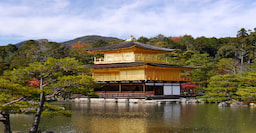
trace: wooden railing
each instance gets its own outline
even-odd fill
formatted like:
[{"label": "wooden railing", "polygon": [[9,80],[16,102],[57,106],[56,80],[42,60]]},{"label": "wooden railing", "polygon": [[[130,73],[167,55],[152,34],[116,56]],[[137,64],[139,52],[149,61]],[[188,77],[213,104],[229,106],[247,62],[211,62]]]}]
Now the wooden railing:
[{"label": "wooden railing", "polygon": [[135,62],[144,62],[153,63],[166,64],[166,60],[165,59],[161,59],[157,58],[153,60],[152,57],[137,56],[135,56]]},{"label": "wooden railing", "polygon": [[136,58],[131,60],[126,60],[123,58],[119,59],[121,58],[115,59],[117,58],[112,58],[112,60],[110,61],[106,61],[106,59],[102,57],[99,58],[95,57],[94,58],[94,64],[101,64],[110,63],[114,63],[129,62],[141,62],[154,63],[165,64],[167,63],[166,59],[160,59],[158,58],[152,59],[152,57],[137,56],[133,57]]},{"label": "wooden railing", "polygon": [[122,63],[129,62],[133,62],[133,60],[124,60],[118,59],[118,60],[114,58],[112,58],[112,59],[107,61],[106,59],[102,57],[100,58],[98,58],[94,57],[94,64],[102,64],[115,63]]},{"label": "wooden railing", "polygon": [[153,94],[153,90],[152,92],[142,93],[130,93],[126,92],[122,93],[110,93],[106,92],[108,93],[102,93],[100,90],[99,92],[95,91],[97,92],[99,97],[102,98],[144,98],[155,95]]},{"label": "wooden railing", "polygon": [[189,76],[181,76],[180,80],[181,78],[181,81],[191,81],[191,77]]},{"label": "wooden railing", "polygon": [[98,58],[94,57],[94,64],[100,64],[104,63],[104,58]]}]

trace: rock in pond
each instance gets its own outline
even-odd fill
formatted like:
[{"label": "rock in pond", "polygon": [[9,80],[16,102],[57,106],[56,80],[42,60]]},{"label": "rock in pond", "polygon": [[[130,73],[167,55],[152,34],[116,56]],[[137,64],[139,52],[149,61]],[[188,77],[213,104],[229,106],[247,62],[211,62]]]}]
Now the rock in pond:
[{"label": "rock in pond", "polygon": [[233,102],[233,103],[229,105],[232,107],[248,107],[248,105],[241,102]]},{"label": "rock in pond", "polygon": [[230,107],[230,104],[227,102],[220,102],[218,105],[218,107]]}]

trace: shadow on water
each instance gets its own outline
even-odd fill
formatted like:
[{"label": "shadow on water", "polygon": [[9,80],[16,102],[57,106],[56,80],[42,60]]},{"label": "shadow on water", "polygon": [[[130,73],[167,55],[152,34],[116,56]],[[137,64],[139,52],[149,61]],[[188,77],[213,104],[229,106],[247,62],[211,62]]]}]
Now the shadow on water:
[{"label": "shadow on water", "polygon": [[[217,105],[207,104],[155,104],[111,103],[61,103],[66,109],[70,109],[73,113],[72,117],[56,116],[52,118],[44,117],[40,124],[40,129],[43,131],[54,131],[57,133],[76,132],[80,133],[87,132],[106,132],[117,133],[121,132],[125,133],[130,132],[150,133],[159,132],[178,132],[182,133],[187,132],[199,133],[204,132],[218,133],[231,132],[237,133],[244,132],[256,132],[256,109],[244,108],[218,108]],[[24,115],[19,114],[15,115],[11,115],[11,122],[13,131],[18,131],[28,132],[29,129],[33,120],[33,115]],[[0,132],[3,131],[2,125],[0,125]]]}]

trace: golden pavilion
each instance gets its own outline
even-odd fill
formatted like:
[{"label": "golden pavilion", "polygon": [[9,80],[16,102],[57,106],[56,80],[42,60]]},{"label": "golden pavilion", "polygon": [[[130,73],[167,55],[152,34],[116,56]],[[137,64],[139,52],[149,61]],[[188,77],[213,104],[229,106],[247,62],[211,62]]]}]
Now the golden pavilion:
[{"label": "golden pavilion", "polygon": [[193,70],[199,67],[180,66],[174,65],[168,65],[164,60],[159,60],[158,55],[166,53],[175,51],[175,49],[171,49],[158,47],[153,46],[134,41],[125,41],[120,43],[112,45],[101,47],[96,48],[88,49],[88,51],[96,54],[102,54],[105,56],[102,58],[98,58],[94,57],[94,64],[87,65],[87,67],[91,68],[93,79],[94,77],[95,82],[101,85],[101,88],[95,88],[94,91],[98,93],[99,97],[106,98],[117,98],[121,97],[132,98],[142,98],[154,96],[174,96],[172,95],[180,96],[180,83],[190,81],[190,77],[181,77],[180,72],[186,70]]}]

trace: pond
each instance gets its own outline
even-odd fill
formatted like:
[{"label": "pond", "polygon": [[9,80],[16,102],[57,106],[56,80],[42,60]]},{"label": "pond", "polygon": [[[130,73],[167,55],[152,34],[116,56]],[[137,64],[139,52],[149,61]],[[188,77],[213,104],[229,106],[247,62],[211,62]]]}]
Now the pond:
[{"label": "pond", "polygon": [[[104,132],[111,133],[149,133],[170,132],[185,133],[183,132],[202,133],[208,132],[215,133],[227,132],[240,133],[245,133],[256,132],[256,108],[220,108],[215,104],[145,104],[123,103],[80,103],[69,102],[65,103],[61,103],[68,109],[72,110],[73,114],[71,117],[59,116],[54,116],[53,118],[45,117],[41,120],[40,127],[40,131],[53,131],[57,133],[82,133],[86,132],[93,133],[100,133]],[[18,114],[16,115],[11,115],[11,125],[13,131],[19,131],[28,132],[33,120],[33,115],[24,115]],[[3,132],[3,125],[0,123],[0,132]]]}]

